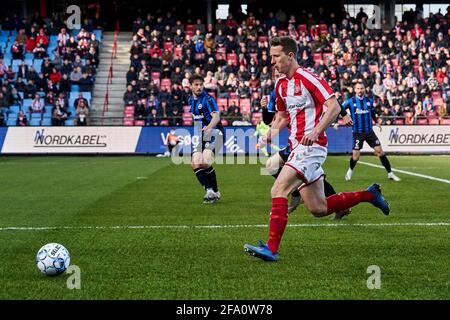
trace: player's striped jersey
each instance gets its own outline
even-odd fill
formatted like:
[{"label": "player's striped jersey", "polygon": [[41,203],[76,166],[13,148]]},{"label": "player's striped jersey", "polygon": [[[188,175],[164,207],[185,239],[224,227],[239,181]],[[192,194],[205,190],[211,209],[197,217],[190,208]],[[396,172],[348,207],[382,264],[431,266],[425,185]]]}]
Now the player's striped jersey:
[{"label": "player's striped jersey", "polygon": [[[200,95],[196,98],[192,95],[189,100],[190,106],[190,111],[193,115],[194,123],[201,123],[202,128],[206,126],[211,122],[212,118],[212,112],[219,112],[218,106],[214,98],[209,95],[206,91],[202,91]],[[217,127],[221,126],[219,121],[219,123]]]},{"label": "player's striped jersey", "polygon": [[354,96],[351,98],[346,100],[342,105],[342,109],[348,109],[352,118],[353,122],[353,132],[358,133],[369,133],[373,131],[373,127],[372,122],[376,117],[373,107],[373,99],[365,96],[361,100],[358,96]]},{"label": "player's striped jersey", "polygon": [[[280,77],[277,81],[275,87],[277,111],[283,111],[287,113],[288,117],[289,143],[292,149],[298,145],[304,135],[310,133],[318,124],[323,114],[323,103],[335,94],[325,81],[315,74],[301,67],[299,67],[290,80],[285,76]],[[321,133],[316,143],[322,146],[327,146],[327,139],[325,133]]]}]

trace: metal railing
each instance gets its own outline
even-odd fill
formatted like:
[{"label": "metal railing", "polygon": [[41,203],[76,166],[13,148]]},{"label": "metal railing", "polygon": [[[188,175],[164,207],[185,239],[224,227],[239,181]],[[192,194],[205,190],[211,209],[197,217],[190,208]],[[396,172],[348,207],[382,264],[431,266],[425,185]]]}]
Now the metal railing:
[{"label": "metal railing", "polygon": [[104,99],[104,102],[102,110],[102,117],[101,122],[103,126],[104,113],[108,111],[109,103],[109,86],[112,85],[113,73],[113,60],[117,58],[117,39],[120,28],[119,21],[117,20],[114,34],[112,51],[111,54],[110,63],[106,87],[106,91]]}]

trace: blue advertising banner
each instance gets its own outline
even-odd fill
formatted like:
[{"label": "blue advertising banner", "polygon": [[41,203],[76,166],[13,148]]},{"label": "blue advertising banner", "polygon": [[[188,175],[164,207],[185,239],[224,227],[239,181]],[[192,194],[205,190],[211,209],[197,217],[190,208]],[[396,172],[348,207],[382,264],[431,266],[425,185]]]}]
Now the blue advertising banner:
[{"label": "blue advertising banner", "polygon": [[3,144],[7,134],[8,128],[6,127],[0,127],[0,151],[2,150]]},{"label": "blue advertising banner", "polygon": [[[255,134],[255,127],[251,126],[242,126],[238,127],[224,127],[224,135],[222,153],[243,154],[258,154],[257,146],[258,138]],[[172,128],[168,127],[143,127],[136,147],[136,153],[164,153],[167,149],[166,145],[169,133]],[[351,152],[352,144],[352,134],[350,128],[341,127],[337,130],[333,129],[327,129],[327,134],[329,138],[329,153],[342,153]],[[194,127],[175,127],[173,132],[179,137],[180,141],[179,149],[184,154],[190,154],[193,144],[199,143],[194,136]],[[283,130],[279,136],[276,144],[280,147],[285,147],[288,143],[288,130]]]}]

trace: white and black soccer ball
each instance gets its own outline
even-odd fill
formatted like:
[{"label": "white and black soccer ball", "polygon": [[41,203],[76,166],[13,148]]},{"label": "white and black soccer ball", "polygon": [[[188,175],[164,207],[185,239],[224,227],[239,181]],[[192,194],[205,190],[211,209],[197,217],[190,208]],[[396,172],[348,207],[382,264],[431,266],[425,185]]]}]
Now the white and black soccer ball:
[{"label": "white and black soccer ball", "polygon": [[39,270],[44,274],[48,276],[55,276],[64,273],[70,264],[70,256],[69,252],[63,245],[56,243],[49,243],[40,248],[36,256],[36,264]]}]

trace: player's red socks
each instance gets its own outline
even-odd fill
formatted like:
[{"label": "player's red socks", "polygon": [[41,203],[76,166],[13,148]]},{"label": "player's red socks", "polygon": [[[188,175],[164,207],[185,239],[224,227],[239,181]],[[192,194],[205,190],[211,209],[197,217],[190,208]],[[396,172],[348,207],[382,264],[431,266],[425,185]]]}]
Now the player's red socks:
[{"label": "player's red socks", "polygon": [[277,253],[281,240],[283,234],[288,220],[288,198],[272,198],[272,208],[270,216],[269,231],[269,239],[267,245],[272,252],[273,253]]},{"label": "player's red socks", "polygon": [[327,213],[330,214],[336,212],[342,211],[350,208],[362,202],[371,202],[374,198],[373,192],[365,191],[360,191],[356,192],[350,192],[338,193],[327,197]]}]

